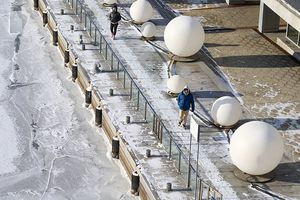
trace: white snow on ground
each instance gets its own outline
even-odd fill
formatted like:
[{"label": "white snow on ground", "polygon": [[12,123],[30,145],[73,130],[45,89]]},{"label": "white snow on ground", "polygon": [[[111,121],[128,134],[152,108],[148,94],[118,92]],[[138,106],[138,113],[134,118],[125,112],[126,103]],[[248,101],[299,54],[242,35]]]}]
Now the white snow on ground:
[{"label": "white snow on ground", "polygon": [[300,113],[299,113],[295,110],[296,106],[300,103],[294,103],[290,102],[284,103],[279,102],[277,103],[266,103],[263,105],[254,105],[250,108],[252,109],[256,109],[261,113],[266,113],[266,116],[273,116],[272,111],[276,111],[278,117],[289,118],[293,117],[299,119],[300,117]]},{"label": "white snow on ground", "polygon": [[267,92],[262,96],[264,97],[273,98],[277,96],[278,95],[278,91],[274,91],[276,90],[272,87],[266,84],[256,83],[255,83],[254,87],[257,87],[258,89],[262,88],[263,89],[268,89]]},{"label": "white snow on ground", "polygon": [[[17,135],[17,130],[15,129],[15,125],[14,121],[9,116],[5,114],[5,108],[0,103],[0,138],[1,136],[0,143],[0,175],[3,174],[10,173],[16,170],[16,167],[14,163],[14,159],[20,154],[18,147],[18,143],[16,133]],[[8,27],[9,18],[9,14],[6,12],[9,8],[8,4],[0,2],[1,6],[0,11],[0,47],[2,48],[0,51],[0,61],[1,65],[0,70],[0,74],[2,74],[6,71],[12,66],[12,62],[10,60],[13,56],[13,50],[7,50],[9,45],[13,44],[10,40],[14,38],[15,34],[10,35],[6,34],[9,32]],[[7,86],[7,82],[0,76],[0,102],[7,100],[5,96],[5,91]]]},{"label": "white snow on ground", "polygon": [[1,105],[0,108],[0,114],[1,112],[0,121],[0,128],[1,126],[0,135],[1,138],[0,143],[0,161],[1,159],[0,168],[0,175],[3,174],[7,173],[12,172],[16,169],[16,167],[13,161],[19,154],[17,142],[16,131],[14,128],[15,126],[13,122],[7,115],[3,114],[4,112],[5,114],[5,110]]}]

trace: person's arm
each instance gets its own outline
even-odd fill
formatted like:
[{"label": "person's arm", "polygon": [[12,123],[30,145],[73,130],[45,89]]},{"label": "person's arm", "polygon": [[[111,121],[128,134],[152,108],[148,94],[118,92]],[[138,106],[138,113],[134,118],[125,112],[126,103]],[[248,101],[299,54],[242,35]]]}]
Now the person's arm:
[{"label": "person's arm", "polygon": [[118,13],[118,22],[122,19],[121,15],[122,14]]},{"label": "person's arm", "polygon": [[179,106],[180,98],[181,95],[179,94],[177,98],[176,98],[178,106]]}]

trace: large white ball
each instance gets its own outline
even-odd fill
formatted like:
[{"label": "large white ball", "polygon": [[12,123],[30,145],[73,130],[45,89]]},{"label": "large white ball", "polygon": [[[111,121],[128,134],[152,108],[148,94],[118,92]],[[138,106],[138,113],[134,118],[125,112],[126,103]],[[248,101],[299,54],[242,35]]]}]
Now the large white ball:
[{"label": "large white ball", "polygon": [[145,22],[141,27],[141,32],[144,37],[149,38],[153,37],[156,33],[156,28],[155,24],[154,24],[151,22]]},{"label": "large white ball", "polygon": [[204,40],[204,31],[200,21],[195,18],[188,16],[179,16],[170,21],[167,25],[164,32],[164,37],[165,43],[168,49],[174,54],[178,56],[185,57],[191,56],[198,52],[201,48],[203,44]]},{"label": "large white ball", "polygon": [[179,75],[174,75],[170,77],[167,82],[167,86],[170,92],[175,93],[180,93],[183,89],[186,84],[187,86],[187,84],[184,78],[183,78]]},{"label": "large white ball", "polygon": [[145,22],[152,18],[153,14],[153,9],[150,3],[146,0],[138,0],[133,3],[132,4],[130,8],[130,15],[132,19],[136,22],[141,23]]},{"label": "large white ball", "polygon": [[223,126],[231,126],[238,122],[240,120],[242,113],[242,108],[239,102],[239,101],[232,97],[228,96],[224,96],[220,98],[219,98],[213,103],[211,111],[212,119],[213,117],[214,121]]},{"label": "large white ball", "polygon": [[283,155],[283,142],[281,137],[277,130],[272,126],[264,122],[256,121],[251,121],[240,126],[234,133],[231,139],[230,146],[230,155],[233,162],[240,170],[251,175],[262,175],[271,172],[280,162]]},{"label": "large white ball", "polygon": [[117,4],[117,0],[104,0],[104,3],[112,5],[113,4]]}]

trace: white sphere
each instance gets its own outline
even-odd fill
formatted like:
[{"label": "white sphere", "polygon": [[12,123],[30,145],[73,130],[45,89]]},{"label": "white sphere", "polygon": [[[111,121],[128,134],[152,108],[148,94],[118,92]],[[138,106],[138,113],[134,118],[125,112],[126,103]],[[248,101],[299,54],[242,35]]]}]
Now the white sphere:
[{"label": "white sphere", "polygon": [[272,126],[264,122],[256,121],[251,121],[240,126],[234,133],[231,139],[230,146],[230,155],[234,165],[235,165],[242,171],[251,175],[262,175],[271,172],[280,162],[283,155],[283,142],[281,137],[277,130]]},{"label": "white sphere", "polygon": [[144,23],[141,27],[141,31],[143,36],[147,38],[149,38],[153,37],[156,33],[156,28],[155,24],[154,24],[151,22],[148,22]]},{"label": "white sphere", "polygon": [[187,86],[187,84],[184,78],[183,78],[179,75],[174,75],[170,77],[167,82],[167,86],[170,92],[175,93],[180,93],[183,89],[186,84]]},{"label": "white sphere", "polygon": [[191,56],[198,52],[201,48],[203,44],[204,40],[204,31],[200,21],[195,18],[188,16],[179,16],[170,21],[167,25],[164,32],[164,37],[165,43],[168,49],[174,54],[178,56],[185,57]]},{"label": "white sphere", "polygon": [[130,15],[132,19],[136,22],[141,23],[145,22],[152,18],[153,14],[153,9],[150,3],[146,0],[138,0],[133,3],[132,4],[130,8]]},{"label": "white sphere", "polygon": [[239,101],[232,97],[228,96],[224,96],[220,98],[219,98],[213,103],[211,111],[212,119],[213,117],[214,121],[223,126],[231,126],[238,122],[240,120],[242,113],[242,108],[239,102]]},{"label": "white sphere", "polygon": [[117,4],[117,0],[104,0],[104,3],[112,5],[113,4]]}]

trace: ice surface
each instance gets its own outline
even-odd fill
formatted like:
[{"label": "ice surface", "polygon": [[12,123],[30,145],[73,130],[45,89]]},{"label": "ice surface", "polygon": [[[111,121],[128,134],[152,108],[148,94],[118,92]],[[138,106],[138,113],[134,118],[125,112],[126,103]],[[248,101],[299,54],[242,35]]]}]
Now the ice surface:
[{"label": "ice surface", "polygon": [[[0,28],[4,31],[0,31],[0,60],[1,64],[0,73],[0,128],[0,199],[117,199],[137,199],[129,194],[129,182],[119,163],[107,158],[108,145],[104,138],[102,131],[91,126],[90,122],[93,117],[90,111],[82,106],[83,98],[76,85],[66,79],[69,73],[63,66],[63,60],[57,48],[52,46],[47,28],[42,27],[40,15],[32,9],[32,1],[7,1],[1,0],[0,17]],[[12,34],[9,23],[11,12],[17,12],[22,20],[22,29],[15,29]],[[10,6],[21,5],[17,9]]]},{"label": "ice surface", "polygon": [[[0,125],[1,129],[0,136],[2,138],[6,138],[0,140],[0,157],[1,161],[0,168],[0,174],[4,174],[6,173],[13,172],[16,168],[16,167],[13,162],[15,157],[19,155],[19,153],[17,143],[16,131],[14,128],[14,124],[12,120],[6,115],[1,115],[0,120]],[[0,107],[0,113],[5,113],[5,109],[1,106]]]}]

